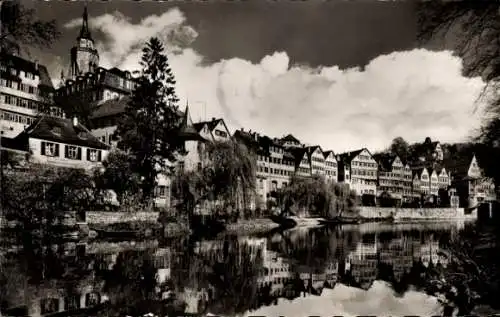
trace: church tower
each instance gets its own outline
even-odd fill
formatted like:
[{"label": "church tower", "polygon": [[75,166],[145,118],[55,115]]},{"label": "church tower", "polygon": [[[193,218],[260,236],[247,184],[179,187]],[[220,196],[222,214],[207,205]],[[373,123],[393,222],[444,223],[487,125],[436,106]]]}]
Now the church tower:
[{"label": "church tower", "polygon": [[87,5],[85,5],[82,24],[79,36],[77,38],[77,42],[75,46],[71,49],[71,62],[70,75],[73,80],[78,76],[82,75],[88,72],[92,72],[98,67],[99,61],[99,55],[97,50],[94,46],[94,41],[91,36],[88,25],[88,20]]}]

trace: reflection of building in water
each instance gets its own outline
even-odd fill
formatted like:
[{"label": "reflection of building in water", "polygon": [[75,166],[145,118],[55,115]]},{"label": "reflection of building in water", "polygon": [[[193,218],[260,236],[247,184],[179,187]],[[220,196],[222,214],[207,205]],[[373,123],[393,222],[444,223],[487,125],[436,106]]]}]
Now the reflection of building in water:
[{"label": "reflection of building in water", "polygon": [[351,275],[355,282],[359,284],[362,288],[366,289],[370,287],[373,282],[376,278],[377,274],[378,254],[377,255],[378,248],[376,240],[373,244],[359,243],[354,251],[348,254],[345,264],[345,269],[351,273]]},{"label": "reflection of building in water", "polygon": [[300,278],[303,282],[305,290],[312,293],[320,294],[324,287],[333,288],[337,282],[338,278],[339,263],[335,260],[327,263],[323,271],[319,272],[314,270],[309,267],[305,266],[299,266],[297,269]]},{"label": "reflection of building in water", "polygon": [[183,301],[187,305],[184,312],[188,314],[197,314],[204,310],[202,306],[210,300],[210,291],[204,288],[199,289],[199,290],[191,288],[185,288],[184,291],[179,294],[179,299]]},{"label": "reflection of building in water", "polygon": [[286,283],[290,282],[293,278],[293,273],[290,264],[287,259],[280,256],[275,251],[267,250],[264,254],[263,263],[263,267],[258,277],[257,282],[260,287],[271,286],[270,294],[273,296],[283,296],[283,289]]},{"label": "reflection of building in water", "polygon": [[159,248],[152,254],[153,260],[153,266],[157,271],[157,277],[158,283],[163,283],[170,279],[171,277],[172,251],[168,248]]},{"label": "reflection of building in water", "polygon": [[77,267],[85,272],[78,280],[67,281],[57,280],[48,280],[39,285],[29,285],[27,276],[21,272],[16,273],[20,278],[17,292],[9,292],[8,296],[2,298],[8,305],[7,313],[13,312],[17,315],[32,316],[45,316],[56,313],[69,312],[98,305],[108,300],[107,294],[103,292],[104,282],[97,277],[96,272],[112,270],[120,253],[125,252],[137,252],[142,259],[150,258],[155,269],[157,269],[159,284],[170,278],[171,255],[170,248],[151,248],[151,244],[126,242],[113,243],[109,242],[96,242],[91,244],[79,243],[68,243],[51,246],[52,252],[61,256],[58,260],[64,262],[64,265],[72,268]]},{"label": "reflection of building in water", "polygon": [[72,284],[69,292],[67,283],[54,281],[48,281],[39,285],[30,285],[26,279],[29,278],[22,274],[18,274],[19,281],[23,285],[17,285],[17,292],[6,294],[2,300],[9,305],[5,315],[12,315],[38,317],[61,312],[69,312],[84,308],[89,308],[107,301],[107,296],[101,292],[103,286],[103,282],[96,282],[92,276],[88,276]]},{"label": "reflection of building in water", "polygon": [[431,262],[434,265],[441,264],[445,268],[448,264],[448,260],[445,256],[441,255],[441,250],[438,241],[427,241],[426,243],[422,244],[420,248],[421,256],[421,260],[424,266],[428,267]]},{"label": "reflection of building in water", "polygon": [[392,269],[396,280],[400,281],[403,275],[411,270],[415,256],[415,254],[420,254],[420,240],[405,236],[397,239],[392,239],[389,243],[381,245],[379,249],[379,254],[380,262],[389,265]]},{"label": "reflection of building in water", "polygon": [[248,253],[253,261],[261,253],[263,257],[266,250],[266,239],[253,238],[247,237],[239,237],[236,244],[235,241],[230,241],[222,239],[212,240],[205,240],[196,242],[194,249],[194,253],[205,257],[208,256],[218,260],[223,261],[224,250],[226,247],[228,252],[235,252],[234,248],[236,248],[240,254],[244,251]]}]

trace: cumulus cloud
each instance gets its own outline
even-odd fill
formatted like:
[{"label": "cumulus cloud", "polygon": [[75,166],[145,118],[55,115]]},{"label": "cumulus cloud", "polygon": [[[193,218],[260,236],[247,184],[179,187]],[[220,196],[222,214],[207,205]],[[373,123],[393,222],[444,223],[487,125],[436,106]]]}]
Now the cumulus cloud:
[{"label": "cumulus cloud", "polygon": [[341,284],[336,286],[333,290],[328,289],[324,289],[321,296],[311,296],[298,298],[291,301],[284,299],[280,299],[277,306],[269,306],[260,308],[245,315],[246,316],[319,316],[344,316],[348,317],[355,316],[435,316],[441,314],[442,309],[436,298],[419,292],[413,291],[406,292],[402,297],[397,297],[385,282],[375,281],[369,291],[346,286]]},{"label": "cumulus cloud", "polygon": [[[243,128],[278,137],[291,132],[305,143],[321,145],[325,149],[331,149],[337,152],[364,147],[374,150],[385,148],[394,137],[401,136],[411,142],[423,140],[427,136],[446,142],[460,141],[466,138],[474,128],[478,127],[482,110],[475,111],[474,103],[485,83],[478,78],[466,78],[462,76],[462,60],[448,51],[435,52],[422,49],[392,53],[375,58],[362,68],[340,69],[334,65],[315,68],[290,64],[290,59],[286,52],[277,52],[263,57],[259,63],[253,63],[236,57],[206,65],[201,55],[189,47],[199,34],[186,23],[185,17],[179,9],[172,9],[162,14],[146,17],[138,23],[133,23],[126,17],[117,12],[96,17],[90,20],[91,27],[100,30],[106,38],[99,46],[102,66],[134,70],[139,68],[140,49],[150,36],[159,36],[168,48],[170,61],[178,83],[177,92],[183,105],[188,98],[193,120],[208,119],[221,116],[226,120],[231,129]],[[67,27],[79,25],[77,21],[68,23]]]}]

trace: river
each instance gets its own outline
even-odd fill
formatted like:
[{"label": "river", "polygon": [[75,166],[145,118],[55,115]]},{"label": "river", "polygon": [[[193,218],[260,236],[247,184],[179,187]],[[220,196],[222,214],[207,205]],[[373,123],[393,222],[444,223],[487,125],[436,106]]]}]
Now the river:
[{"label": "river", "polygon": [[436,298],[419,291],[430,271],[445,270],[448,263],[442,249],[452,237],[471,224],[460,222],[451,223],[373,224],[352,225],[335,228],[299,228],[251,236],[222,235],[210,240],[198,240],[188,237],[172,239],[139,241],[48,241],[43,243],[27,238],[15,248],[13,244],[2,246],[2,280],[0,284],[2,316],[46,316],[51,315],[82,316],[136,316],[150,312],[161,314],[205,315],[209,313],[222,316],[383,316],[429,316],[441,314],[442,309]]}]

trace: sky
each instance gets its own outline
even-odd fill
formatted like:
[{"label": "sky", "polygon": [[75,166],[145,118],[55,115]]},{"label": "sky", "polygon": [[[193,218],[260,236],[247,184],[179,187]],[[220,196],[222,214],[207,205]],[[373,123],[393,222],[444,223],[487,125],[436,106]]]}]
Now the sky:
[{"label": "sky", "polygon": [[292,317],[313,316],[344,316],[348,317],[359,316],[438,316],[442,314],[442,307],[436,298],[423,293],[412,290],[408,291],[402,296],[396,296],[391,287],[384,282],[380,281],[375,281],[371,287],[367,290],[346,286],[338,283],[333,290],[324,288],[321,296],[314,296],[300,297],[291,301],[280,297],[278,305],[265,306],[246,314],[245,317],[256,316],[288,316]]},{"label": "sky", "polygon": [[[366,147],[372,151],[382,150],[388,146],[393,138],[400,136],[411,142],[422,142],[427,136],[442,142],[459,142],[467,139],[479,127],[482,111],[475,103],[484,85],[481,79],[462,77],[462,60],[444,45],[431,50],[416,45],[416,12],[413,2],[381,1],[275,1],[230,2],[213,0],[209,2],[143,2],[121,1],[104,2],[90,1],[88,5],[91,32],[99,50],[101,66],[137,70],[141,47],[151,36],[158,36],[165,44],[169,60],[177,80],[177,92],[182,110],[188,101],[193,121],[223,117],[231,131],[241,128],[280,138],[290,132],[306,144],[318,144],[325,150],[332,150],[338,153]],[[75,43],[81,23],[84,2],[33,2],[26,0],[25,5],[34,8],[41,19],[56,19],[63,34],[50,50],[30,50],[31,54],[47,65],[56,83],[62,70],[67,71],[69,67],[69,50]]]}]

